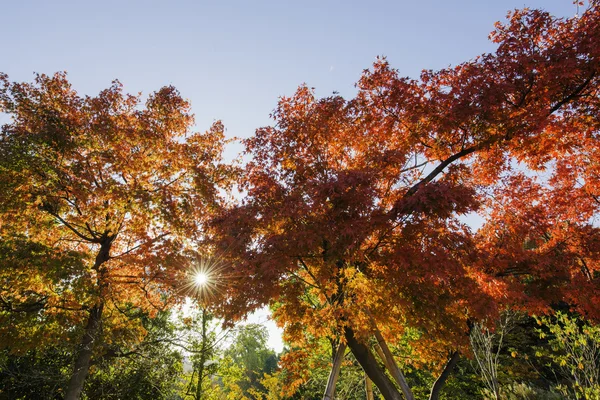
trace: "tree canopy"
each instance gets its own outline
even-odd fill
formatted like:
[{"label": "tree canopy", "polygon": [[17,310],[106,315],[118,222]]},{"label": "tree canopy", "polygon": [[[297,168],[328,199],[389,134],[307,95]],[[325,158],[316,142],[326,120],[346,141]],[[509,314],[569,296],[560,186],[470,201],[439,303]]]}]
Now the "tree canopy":
[{"label": "tree canopy", "polygon": [[[421,378],[405,374],[412,368],[426,367],[431,400],[439,398],[441,387],[463,354],[469,354],[475,328],[490,349],[495,337],[494,323],[504,312],[545,314],[562,302],[590,322],[600,322],[600,159],[600,2],[594,0],[580,16],[559,19],[542,10],[515,10],[489,35],[497,50],[441,71],[424,70],[418,78],[402,77],[383,57],[362,74],[354,98],[318,97],[304,84],[292,96],[280,98],[271,123],[243,141],[245,161],[241,169],[223,162],[224,126],[218,121],[205,133],[194,133],[190,105],[174,87],[164,87],[146,97],[125,94],[118,80],[94,97],[77,95],[64,74],[36,75],[34,83],[17,83],[0,74],[0,111],[11,118],[0,130],[0,348],[8,366],[35,365],[61,341],[60,362],[72,358],[65,399],[80,398],[90,367],[99,363],[109,370],[116,365],[104,360],[134,351],[147,334],[148,321],[189,294],[186,289],[196,284],[202,306],[200,350],[192,359],[197,380],[193,397],[200,398],[220,384],[223,396],[272,396],[278,376],[290,380],[290,389],[311,390],[302,366],[324,364],[323,346],[331,346],[332,366],[323,398],[332,398],[341,365],[355,362],[366,372],[364,395],[379,393],[387,399],[416,398],[410,384]],[[253,310],[269,305],[291,348],[281,359],[285,372],[277,373],[277,356],[267,349],[264,329],[251,325],[242,331],[220,364],[212,362],[217,353],[206,327],[214,314],[230,325]],[[153,393],[151,365],[121,364],[122,377],[95,377],[102,384],[140,378],[139,393]],[[168,347],[149,347],[147,352],[170,359],[157,374],[173,379],[180,357]],[[558,336],[575,330],[577,320],[565,317],[549,328]],[[497,365],[488,373],[495,397],[501,396]],[[201,279],[191,282],[191,266],[204,258],[212,262],[195,269]],[[597,384],[587,382],[583,392],[574,385],[565,391],[595,393]],[[239,196],[224,200],[224,192],[235,184]],[[410,362],[395,362],[399,350],[410,356]],[[52,386],[45,380],[30,393]],[[230,371],[219,382],[215,371]]]},{"label": "tree canopy", "polygon": [[0,246],[7,250],[0,257],[0,315],[3,344],[14,350],[64,340],[80,343],[72,380],[67,391],[67,398],[77,398],[94,352],[101,354],[114,342],[133,342],[136,335],[143,335],[128,318],[128,313],[137,308],[154,314],[183,296],[177,289],[186,278],[189,254],[202,236],[202,224],[219,202],[219,188],[226,184],[230,169],[220,163],[224,141],[222,124],[216,123],[207,133],[192,133],[193,118],[189,105],[174,87],[165,87],[149,95],[142,107],[140,95],[126,95],[117,81],[94,97],[81,97],[71,87],[65,74],[37,75],[35,83],[13,83],[1,75],[0,110],[13,119],[2,127],[0,139],[0,204],[2,215],[0,226]]},{"label": "tree canopy", "polygon": [[[231,286],[225,312],[235,316],[264,304],[277,305],[276,317],[290,342],[302,343],[305,330],[317,337],[342,338],[387,399],[399,396],[366,345],[366,339],[379,331],[391,342],[409,326],[425,333],[419,345],[423,359],[438,359],[449,350],[466,348],[471,325],[508,307],[542,313],[554,302],[566,299],[587,317],[598,320],[599,267],[598,228],[591,219],[598,213],[598,152],[600,53],[600,7],[595,1],[581,17],[560,20],[541,10],[512,11],[506,24],[498,24],[490,37],[497,46],[497,51],[440,71],[423,71],[419,79],[403,78],[382,58],[362,74],[355,98],[348,100],[336,95],[318,100],[307,86],[301,86],[293,96],[282,98],[273,114],[274,125],[258,129],[245,143],[249,161],[240,182],[246,194],[239,205],[230,208],[213,224],[219,246],[230,254],[232,268],[240,274],[237,284]],[[464,220],[473,214],[484,220],[484,226],[475,232]]]}]

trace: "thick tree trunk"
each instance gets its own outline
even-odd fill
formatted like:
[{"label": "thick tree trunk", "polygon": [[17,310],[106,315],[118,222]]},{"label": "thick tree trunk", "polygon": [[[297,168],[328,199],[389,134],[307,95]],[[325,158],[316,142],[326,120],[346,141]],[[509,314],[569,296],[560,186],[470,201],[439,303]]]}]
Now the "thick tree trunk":
[{"label": "thick tree trunk", "polygon": [[432,388],[430,393],[429,400],[438,400],[441,390],[445,384],[447,379],[452,372],[456,365],[460,357],[459,352],[455,350],[451,356],[439,377],[435,382]]},{"label": "thick tree trunk", "polygon": [[380,366],[368,347],[357,341],[351,328],[345,328],[345,336],[348,346],[359,363],[367,375],[378,388],[381,393],[386,400],[403,400],[402,394],[397,389],[392,381],[387,376],[384,371]]},{"label": "thick tree trunk", "polygon": [[65,400],[76,400],[80,397],[86,377],[88,373],[92,354],[95,341],[100,331],[101,320],[104,304],[100,303],[92,308],[89,313],[88,321],[86,326],[84,335],[75,361],[74,368],[65,396]]},{"label": "thick tree trunk", "polygon": [[366,400],[374,400],[373,387],[372,382],[365,372],[365,384]]},{"label": "thick tree trunk", "polygon": [[341,367],[342,362],[344,358],[346,347],[346,343],[340,343],[337,349],[333,360],[333,364],[323,398],[323,400],[333,400],[334,396],[336,383],[338,379]]}]

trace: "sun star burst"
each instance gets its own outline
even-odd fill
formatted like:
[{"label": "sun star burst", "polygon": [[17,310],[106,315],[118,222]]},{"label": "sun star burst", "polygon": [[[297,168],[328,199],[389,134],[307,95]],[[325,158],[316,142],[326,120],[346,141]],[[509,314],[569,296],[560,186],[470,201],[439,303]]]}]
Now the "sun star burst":
[{"label": "sun star burst", "polygon": [[214,300],[218,293],[222,291],[228,279],[228,275],[226,269],[226,265],[223,261],[216,257],[200,257],[194,261],[193,266],[188,270],[185,282],[182,286],[182,290],[189,296],[203,303],[207,303]]}]

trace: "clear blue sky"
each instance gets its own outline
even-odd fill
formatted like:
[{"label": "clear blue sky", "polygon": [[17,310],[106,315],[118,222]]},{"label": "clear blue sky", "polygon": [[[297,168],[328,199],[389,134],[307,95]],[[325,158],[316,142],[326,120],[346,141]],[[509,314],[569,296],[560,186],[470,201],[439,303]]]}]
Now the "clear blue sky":
[{"label": "clear blue sky", "polygon": [[276,105],[278,96],[291,94],[299,84],[305,82],[323,96],[335,91],[350,97],[361,71],[371,65],[377,55],[386,55],[393,66],[404,75],[415,76],[424,68],[436,69],[461,62],[493,48],[486,38],[495,21],[504,19],[507,10],[525,6],[542,7],[560,16],[573,15],[576,9],[571,0],[485,0],[377,1],[329,0],[313,1],[269,0],[224,1],[130,0],[73,1],[53,0],[5,0],[0,15],[0,36],[2,40],[0,71],[8,73],[12,80],[31,80],[34,72],[50,73],[66,69],[76,90],[92,96],[117,77],[129,92],[149,92],[172,83],[190,100],[197,117],[198,129],[205,130],[213,120],[222,119],[231,136],[248,136],[258,127],[269,123],[268,115]]},{"label": "clear blue sky", "polygon": [[[437,69],[469,59],[494,49],[487,37],[495,21],[503,20],[508,10],[525,7],[540,7],[560,16],[573,16],[576,10],[571,0],[440,0],[420,1],[288,0],[204,1],[98,0],[94,1],[28,0],[5,0],[0,9],[0,71],[7,73],[12,80],[31,80],[34,72],[49,73],[66,70],[76,90],[83,94],[94,95],[117,77],[125,86],[126,91],[147,93],[169,84],[176,86],[192,103],[199,131],[207,129],[214,120],[222,119],[230,136],[248,137],[256,128],[270,123],[268,115],[275,107],[279,96],[292,94],[299,84],[308,83],[321,97],[337,91],[346,96],[353,96],[355,83],[364,69],[370,67],[377,55],[385,55],[393,66],[403,75],[416,77],[422,69]],[[279,338],[271,325],[271,345],[280,350]],[[264,321],[266,317],[264,310],[254,320]]]}]

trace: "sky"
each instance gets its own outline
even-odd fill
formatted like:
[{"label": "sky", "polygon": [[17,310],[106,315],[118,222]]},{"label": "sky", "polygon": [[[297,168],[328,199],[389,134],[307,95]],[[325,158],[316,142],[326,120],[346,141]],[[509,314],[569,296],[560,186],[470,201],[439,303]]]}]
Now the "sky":
[{"label": "sky", "polygon": [[[2,0],[0,17],[0,71],[8,74],[12,81],[32,81],[35,72],[49,74],[66,70],[74,88],[81,94],[92,95],[109,86],[112,80],[119,79],[127,92],[148,94],[166,85],[174,85],[192,104],[198,130],[207,130],[216,119],[224,122],[229,137],[250,137],[256,128],[270,124],[269,114],[276,106],[279,96],[290,96],[301,83],[315,88],[317,96],[327,96],[335,91],[349,98],[355,93],[354,85],[363,70],[369,68],[378,56],[386,56],[391,65],[403,76],[417,77],[422,69],[438,69],[457,64],[495,49],[487,38],[495,21],[504,21],[507,11],[517,8],[542,8],[558,16],[573,16],[577,10],[571,0],[431,0],[427,1],[385,0],[303,0],[204,1],[200,0],[99,0],[95,1],[31,0]],[[268,325],[271,333],[270,345],[279,351],[282,345],[279,334],[271,321]],[[269,314],[263,310],[250,319],[265,322]],[[226,158],[233,159],[241,147],[232,146]]]}]

